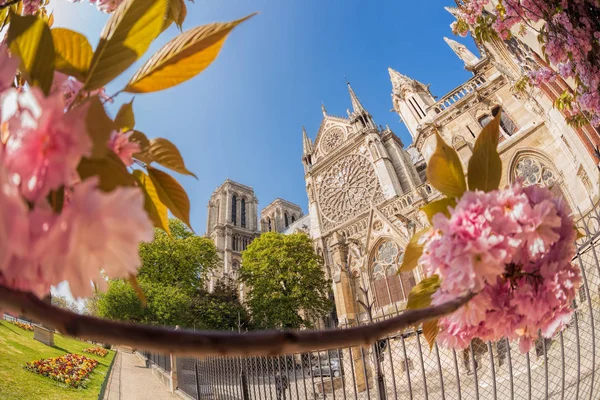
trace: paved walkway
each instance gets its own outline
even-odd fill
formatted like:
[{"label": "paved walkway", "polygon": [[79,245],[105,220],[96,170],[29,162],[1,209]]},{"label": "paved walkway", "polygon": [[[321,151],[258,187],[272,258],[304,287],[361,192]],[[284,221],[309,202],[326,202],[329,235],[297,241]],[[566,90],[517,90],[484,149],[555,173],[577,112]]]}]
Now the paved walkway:
[{"label": "paved walkway", "polygon": [[152,399],[161,400],[180,399],[179,397],[169,392],[167,388],[160,383],[157,377],[153,376],[151,369],[145,367],[144,363],[132,352],[119,348],[116,357],[106,390],[104,400],[143,400]]}]

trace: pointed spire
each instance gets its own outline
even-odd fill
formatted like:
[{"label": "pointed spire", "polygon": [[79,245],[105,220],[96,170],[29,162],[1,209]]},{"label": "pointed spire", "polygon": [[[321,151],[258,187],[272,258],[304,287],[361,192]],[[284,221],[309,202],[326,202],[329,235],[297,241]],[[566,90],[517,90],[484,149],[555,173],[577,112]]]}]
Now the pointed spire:
[{"label": "pointed spire", "polygon": [[392,84],[393,88],[393,92],[397,94],[401,94],[407,91],[413,91],[417,90],[428,91],[428,88],[422,83],[409,77],[402,74],[388,66],[388,70]]},{"label": "pointed spire", "polygon": [[470,67],[475,65],[481,60],[476,56],[464,45],[446,37],[443,38],[446,42],[456,54],[465,64],[465,66]]},{"label": "pointed spire", "polygon": [[448,6],[444,7],[447,12],[448,12],[455,17],[458,18],[459,11],[460,11],[458,7],[452,7]]},{"label": "pointed spire", "polygon": [[303,154],[308,154],[312,152],[312,143],[309,137],[308,137],[304,126],[302,127],[303,139]]},{"label": "pointed spire", "polygon": [[324,117],[327,115],[327,111],[323,102],[322,101],[321,110],[322,108],[322,113]]},{"label": "pointed spire", "polygon": [[353,108],[353,112],[357,112],[366,111],[360,102],[353,89],[348,81],[346,81],[348,88]]}]

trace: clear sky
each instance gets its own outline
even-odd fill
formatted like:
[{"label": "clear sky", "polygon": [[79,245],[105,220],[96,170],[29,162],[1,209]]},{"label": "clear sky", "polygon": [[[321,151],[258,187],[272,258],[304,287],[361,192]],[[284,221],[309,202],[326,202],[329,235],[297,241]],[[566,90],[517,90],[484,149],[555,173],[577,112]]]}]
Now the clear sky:
[{"label": "clear sky", "polygon": [[[211,194],[227,177],[253,187],[259,200],[259,210],[279,196],[308,209],[303,179],[301,129],[303,124],[313,140],[322,118],[320,106],[323,101],[329,113],[342,116],[350,105],[344,75],[349,80],[363,104],[374,117],[377,124],[388,125],[409,145],[409,134],[392,109],[388,66],[430,85],[433,93],[441,96],[471,76],[444,41],[443,36],[453,37],[449,27],[454,18],[442,7],[454,4],[449,0],[404,1],[396,0],[359,1],[355,0],[196,0],[195,4],[187,1],[188,15],[183,30],[210,22],[236,19],[255,11],[261,13],[237,28],[228,38],[218,59],[199,76],[174,88],[135,97],[136,128],[150,137],[166,137],[178,146],[190,170],[194,171],[200,179],[178,176],[188,193],[192,202],[191,223],[198,235],[205,233],[206,205]],[[52,0],[51,4],[55,9],[55,26],[68,27],[86,34],[94,47],[107,17],[85,1],[75,4],[62,0]],[[150,48],[147,57],[179,32],[172,26]],[[111,95],[122,87],[140,63],[138,63],[107,89]],[[112,112],[131,97],[125,94],[117,96]],[[475,51],[473,42],[462,39],[465,44]]]}]

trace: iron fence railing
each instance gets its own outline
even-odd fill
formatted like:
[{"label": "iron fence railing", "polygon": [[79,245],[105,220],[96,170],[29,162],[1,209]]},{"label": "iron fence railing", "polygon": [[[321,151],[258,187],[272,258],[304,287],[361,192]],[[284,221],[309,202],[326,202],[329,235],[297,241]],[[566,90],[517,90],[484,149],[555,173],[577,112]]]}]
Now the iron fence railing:
[{"label": "iron fence railing", "polygon": [[521,354],[516,343],[503,340],[492,344],[474,340],[466,351],[449,350],[436,345],[430,350],[420,330],[410,330],[390,336],[369,347],[340,348],[328,351],[272,357],[227,357],[177,358],[176,367],[178,389],[195,399],[212,399],[301,400],[326,398],[335,400],[362,399],[394,400],[407,399],[475,400],[482,399],[575,399],[600,400],[600,338],[597,333],[600,327],[600,216],[596,209],[577,223],[586,233],[586,237],[579,239],[577,253],[573,261],[582,269],[583,284],[574,303],[576,311],[567,327],[551,339],[537,341],[534,347],[526,354]]},{"label": "iron fence railing", "polygon": [[142,351],[141,354],[151,363],[161,368],[167,372],[171,372],[171,359],[170,355],[159,354],[147,351]]}]

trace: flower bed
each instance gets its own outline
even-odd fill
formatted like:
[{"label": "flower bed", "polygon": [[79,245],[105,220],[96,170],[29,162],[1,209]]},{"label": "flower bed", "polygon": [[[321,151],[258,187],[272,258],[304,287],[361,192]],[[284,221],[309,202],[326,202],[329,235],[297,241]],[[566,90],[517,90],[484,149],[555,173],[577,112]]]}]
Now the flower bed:
[{"label": "flower bed", "polygon": [[80,387],[92,371],[98,365],[98,361],[78,354],[67,354],[62,356],[33,361],[26,364],[25,368],[30,371],[53,379],[75,388]]},{"label": "flower bed", "polygon": [[31,331],[33,331],[33,327],[31,324],[23,323],[22,323],[18,321],[12,321],[12,325],[13,324],[20,328],[24,330]]},{"label": "flower bed", "polygon": [[100,347],[92,347],[82,350],[84,352],[97,355],[103,357],[104,357],[108,354],[108,350]]}]

